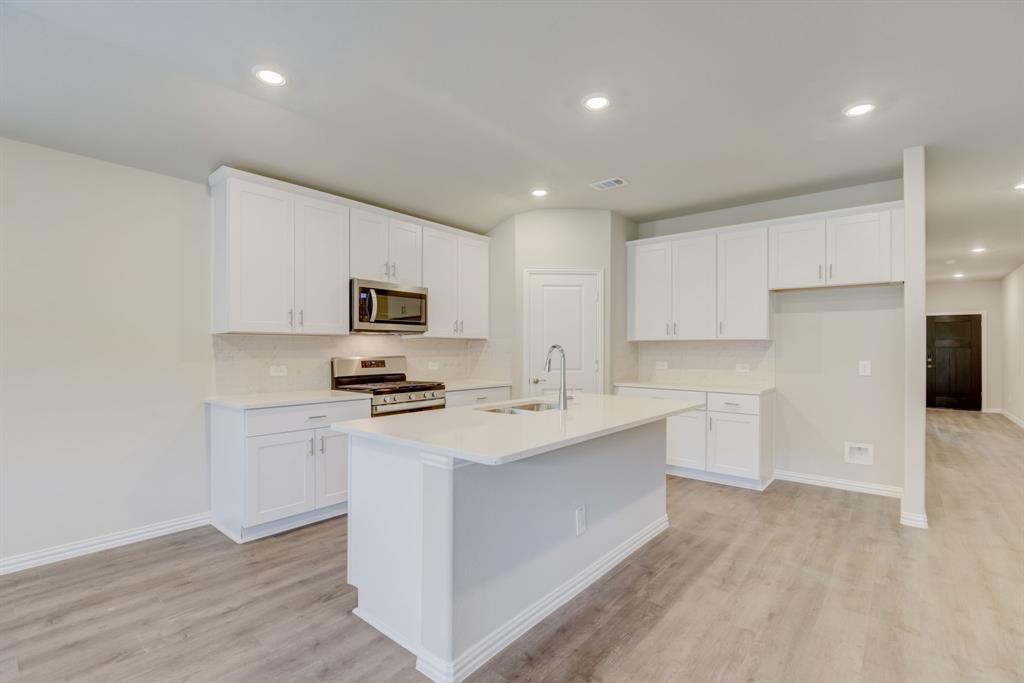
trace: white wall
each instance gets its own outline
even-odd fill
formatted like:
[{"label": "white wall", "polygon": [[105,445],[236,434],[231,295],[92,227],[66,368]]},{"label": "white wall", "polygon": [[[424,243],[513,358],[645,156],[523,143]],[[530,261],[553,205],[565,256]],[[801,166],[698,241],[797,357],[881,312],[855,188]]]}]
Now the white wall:
[{"label": "white wall", "polygon": [[1005,380],[1003,387],[1003,398],[1002,409],[1021,426],[1024,427],[1024,264],[1002,279],[1002,295],[1004,310],[1004,358]]},{"label": "white wall", "polygon": [[[903,294],[901,285],[874,286],[779,292],[774,293],[776,414],[775,465],[778,470],[892,486],[902,486],[903,467]],[[844,462],[844,445],[846,441],[874,445],[874,464],[857,465]],[[870,378],[858,375],[858,360],[870,360],[873,368]]]},{"label": "white wall", "polygon": [[896,179],[885,181],[749,204],[718,210],[673,217],[641,223],[639,227],[639,237],[645,238],[690,231],[793,216],[804,214],[899,200],[903,197],[902,180]]},{"label": "white wall", "polygon": [[209,507],[203,400],[212,390],[212,351],[209,330],[209,203],[205,186],[0,138],[2,200],[2,339],[0,419],[0,557],[9,556],[208,511]]},{"label": "white wall", "polygon": [[926,309],[928,315],[958,313],[983,314],[982,364],[983,368],[982,386],[983,410],[1000,410],[1003,404],[1003,386],[1004,364],[1003,295],[1001,282],[997,281],[927,282]]},{"label": "white wall", "polygon": [[610,262],[611,266],[609,279],[610,335],[609,343],[611,370],[609,377],[610,383],[619,380],[631,380],[637,378],[638,368],[638,355],[636,345],[627,341],[627,250],[626,243],[639,237],[637,224],[613,212],[610,215],[611,222],[609,235],[610,243]]},{"label": "white wall", "polygon": [[[209,510],[204,399],[211,395],[329,387],[330,356],[395,353],[408,355],[411,374],[427,379],[510,378],[508,365],[480,363],[486,343],[455,340],[404,340],[381,336],[305,337],[266,335],[209,335],[210,202],[207,186],[0,138],[0,191],[2,195],[0,353],[0,559],[205,513]],[[288,365],[287,377],[269,377],[269,365]]]}]

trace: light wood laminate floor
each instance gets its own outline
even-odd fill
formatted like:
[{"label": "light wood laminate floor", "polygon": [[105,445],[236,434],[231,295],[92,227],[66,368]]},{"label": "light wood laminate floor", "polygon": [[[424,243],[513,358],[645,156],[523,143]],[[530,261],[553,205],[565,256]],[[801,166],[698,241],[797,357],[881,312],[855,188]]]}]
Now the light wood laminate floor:
[{"label": "light wood laminate floor", "polygon": [[[668,482],[670,529],[632,556],[623,565],[532,630],[471,677],[474,683],[520,680],[571,681],[1024,681],[1024,431],[997,415],[931,411],[928,424],[928,531],[900,527],[897,500],[778,481],[760,493],[673,478]],[[413,668],[415,658],[352,615],[356,594],[345,582],[346,520],[341,518],[240,547],[207,527],[0,578],[0,681],[426,681]]]}]

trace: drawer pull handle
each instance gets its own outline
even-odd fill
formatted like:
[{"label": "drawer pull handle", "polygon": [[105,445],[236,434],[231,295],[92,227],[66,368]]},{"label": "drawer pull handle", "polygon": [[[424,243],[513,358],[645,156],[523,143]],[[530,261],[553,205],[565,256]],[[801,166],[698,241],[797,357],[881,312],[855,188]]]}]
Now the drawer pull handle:
[{"label": "drawer pull handle", "polygon": [[486,396],[478,396],[474,399],[477,401],[485,401],[489,398]]},{"label": "drawer pull handle", "polygon": [[322,419],[327,418],[327,415],[313,415],[315,416],[310,416],[305,419],[309,420]]},{"label": "drawer pull handle", "polygon": [[724,405],[738,407],[740,406],[740,404],[735,402],[724,402]]}]

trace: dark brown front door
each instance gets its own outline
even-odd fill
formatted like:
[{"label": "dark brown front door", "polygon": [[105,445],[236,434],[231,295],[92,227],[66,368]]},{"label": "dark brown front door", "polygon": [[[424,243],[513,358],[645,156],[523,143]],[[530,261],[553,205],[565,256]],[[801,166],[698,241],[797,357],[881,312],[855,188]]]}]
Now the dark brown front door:
[{"label": "dark brown front door", "polygon": [[927,407],[975,410],[981,410],[981,315],[940,315],[927,317],[928,368],[927,373]]}]

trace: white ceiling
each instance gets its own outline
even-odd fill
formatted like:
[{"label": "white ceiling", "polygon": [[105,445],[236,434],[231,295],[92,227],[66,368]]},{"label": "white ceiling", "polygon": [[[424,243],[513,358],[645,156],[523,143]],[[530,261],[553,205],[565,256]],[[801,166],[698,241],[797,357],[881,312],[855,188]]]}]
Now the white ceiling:
[{"label": "white ceiling", "polygon": [[[538,207],[608,208],[640,221],[898,177],[903,147],[928,145],[929,277],[946,278],[956,267],[972,278],[999,277],[1024,261],[1024,194],[1010,188],[1024,176],[1024,2],[847,3],[303,2],[4,2],[0,7],[0,134],[200,182],[221,163],[295,181],[454,225],[486,231],[510,214]],[[278,67],[290,79],[282,89],[260,85],[250,74],[256,64]],[[580,99],[595,90],[610,94],[614,105],[599,115],[581,109]],[[859,100],[877,101],[878,111],[862,120],[842,117],[843,106]],[[616,174],[629,179],[629,186],[598,194],[588,184]],[[966,251],[977,243],[990,249],[980,258]],[[544,200],[528,195],[537,186],[551,190]]]}]

